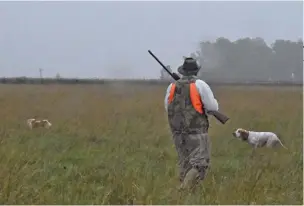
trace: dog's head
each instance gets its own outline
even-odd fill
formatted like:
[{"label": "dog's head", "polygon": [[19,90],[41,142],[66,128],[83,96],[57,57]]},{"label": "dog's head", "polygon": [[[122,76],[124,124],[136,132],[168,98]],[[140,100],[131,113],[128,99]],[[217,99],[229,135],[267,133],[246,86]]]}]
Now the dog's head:
[{"label": "dog's head", "polygon": [[43,120],[40,122],[42,122],[44,127],[47,128],[49,128],[53,125],[47,120]]},{"label": "dog's head", "polygon": [[232,133],[234,137],[238,138],[245,141],[247,140],[249,136],[249,132],[247,130],[240,128],[237,129],[237,130]]}]

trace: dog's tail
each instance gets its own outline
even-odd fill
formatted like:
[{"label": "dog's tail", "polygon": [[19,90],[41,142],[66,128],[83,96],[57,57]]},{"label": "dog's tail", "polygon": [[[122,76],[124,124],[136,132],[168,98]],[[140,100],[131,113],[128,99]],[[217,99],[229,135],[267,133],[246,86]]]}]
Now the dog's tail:
[{"label": "dog's tail", "polygon": [[277,135],[278,141],[283,148],[288,149],[286,146],[285,147],[281,140],[282,135],[280,134],[282,133],[277,133]]},{"label": "dog's tail", "polygon": [[284,146],[284,145],[281,141],[280,139],[278,140],[282,147],[288,150],[288,148]]}]

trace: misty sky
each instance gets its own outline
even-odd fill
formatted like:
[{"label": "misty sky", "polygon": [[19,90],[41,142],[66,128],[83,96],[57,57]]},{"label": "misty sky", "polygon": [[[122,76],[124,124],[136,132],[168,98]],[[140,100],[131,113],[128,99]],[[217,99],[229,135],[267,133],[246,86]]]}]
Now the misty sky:
[{"label": "misty sky", "polygon": [[43,76],[54,77],[58,72],[62,77],[131,78],[157,78],[160,73],[160,66],[146,51],[150,49],[166,64],[170,64],[174,70],[182,63],[182,56],[196,50],[201,40],[213,40],[218,37],[223,36],[232,40],[244,37],[263,37],[269,44],[278,38],[296,40],[302,37],[303,29],[303,2],[164,2],[104,2],[100,1],[86,2],[0,2],[0,76],[26,76],[39,77],[39,68],[44,68]]}]

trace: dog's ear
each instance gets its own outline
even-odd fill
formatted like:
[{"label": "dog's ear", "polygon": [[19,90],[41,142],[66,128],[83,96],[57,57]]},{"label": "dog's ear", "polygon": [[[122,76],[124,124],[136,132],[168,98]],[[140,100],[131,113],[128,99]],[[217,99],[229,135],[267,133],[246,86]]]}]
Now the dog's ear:
[{"label": "dog's ear", "polygon": [[248,140],[249,134],[249,132],[243,129],[242,129],[240,130],[239,130],[241,138],[243,138],[241,139],[245,141]]}]

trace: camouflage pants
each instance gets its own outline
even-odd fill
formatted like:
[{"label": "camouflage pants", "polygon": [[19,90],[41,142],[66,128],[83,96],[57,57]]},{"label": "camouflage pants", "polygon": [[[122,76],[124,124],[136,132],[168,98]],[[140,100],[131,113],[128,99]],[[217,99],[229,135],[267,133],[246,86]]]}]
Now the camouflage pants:
[{"label": "camouflage pants", "polygon": [[180,171],[180,181],[183,182],[186,175],[191,169],[195,169],[198,171],[198,175],[197,180],[202,180],[205,178],[207,170],[209,166],[210,162],[210,145],[209,138],[207,133],[189,134],[177,133],[173,133],[173,137],[175,145],[178,155]]}]

